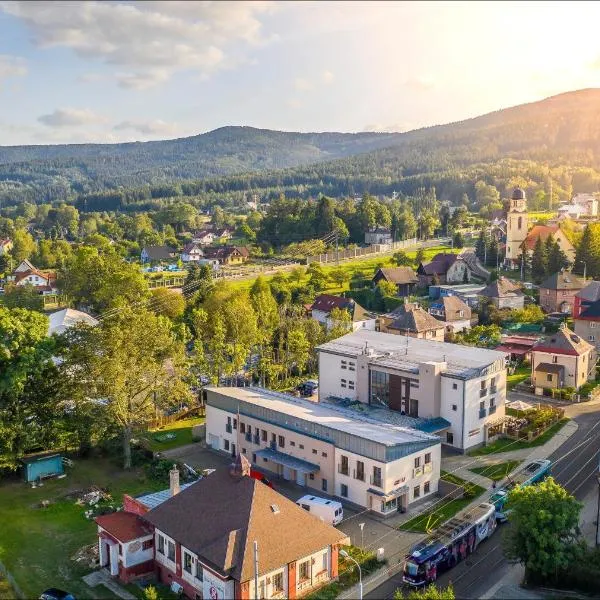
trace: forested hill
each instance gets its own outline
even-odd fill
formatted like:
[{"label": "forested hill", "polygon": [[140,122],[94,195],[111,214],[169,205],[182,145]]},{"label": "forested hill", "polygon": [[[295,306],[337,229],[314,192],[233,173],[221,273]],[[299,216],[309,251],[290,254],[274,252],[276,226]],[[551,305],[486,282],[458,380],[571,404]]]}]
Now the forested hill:
[{"label": "forested hill", "polygon": [[243,127],[225,127],[202,135],[174,140],[127,144],[0,147],[0,203],[62,199],[71,200],[78,195],[122,186],[131,187],[191,180],[208,180],[197,188],[218,191],[303,186],[313,191],[320,185],[325,193],[378,192],[393,186],[409,193],[412,186],[434,181],[434,174],[456,172],[471,165],[496,162],[508,158],[557,164],[600,167],[600,88],[564,93],[538,102],[502,110],[465,121],[396,134],[368,133],[353,134],[325,133],[308,134],[281,132]]}]

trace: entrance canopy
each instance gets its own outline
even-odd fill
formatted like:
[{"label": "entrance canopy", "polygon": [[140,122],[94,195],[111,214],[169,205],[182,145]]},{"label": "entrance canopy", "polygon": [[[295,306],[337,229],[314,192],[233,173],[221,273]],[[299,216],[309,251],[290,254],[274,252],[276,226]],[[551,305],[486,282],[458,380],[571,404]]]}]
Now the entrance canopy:
[{"label": "entrance canopy", "polygon": [[298,471],[309,474],[318,472],[320,470],[320,466],[289,455],[271,448],[264,448],[256,453],[256,455],[267,459],[273,462]]},{"label": "entrance canopy", "polygon": [[395,489],[388,493],[385,493],[380,490],[374,488],[370,488],[366,491],[383,499],[381,500],[387,501],[391,500],[409,492],[409,485],[405,485]]}]

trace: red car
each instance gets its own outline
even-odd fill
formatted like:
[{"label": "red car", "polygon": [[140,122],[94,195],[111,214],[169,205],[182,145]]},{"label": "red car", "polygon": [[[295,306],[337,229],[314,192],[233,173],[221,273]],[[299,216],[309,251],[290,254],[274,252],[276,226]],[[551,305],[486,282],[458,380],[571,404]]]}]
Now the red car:
[{"label": "red car", "polygon": [[260,481],[272,489],[274,489],[273,483],[262,474],[261,472],[251,469],[250,471],[250,475],[251,477]]}]

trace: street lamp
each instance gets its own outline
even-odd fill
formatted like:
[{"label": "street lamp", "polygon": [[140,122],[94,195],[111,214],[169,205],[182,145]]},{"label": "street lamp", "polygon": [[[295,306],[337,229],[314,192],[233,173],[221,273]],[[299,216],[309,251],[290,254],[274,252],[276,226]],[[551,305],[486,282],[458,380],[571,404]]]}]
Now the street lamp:
[{"label": "street lamp", "polygon": [[361,549],[364,549],[364,529],[365,523],[363,522],[358,524],[361,531]]},{"label": "street lamp", "polygon": [[358,569],[359,575],[359,600],[363,600],[363,594],[362,573],[361,568],[359,563],[351,556],[350,556],[348,552],[341,548],[339,552],[342,557],[350,560],[355,563]]}]

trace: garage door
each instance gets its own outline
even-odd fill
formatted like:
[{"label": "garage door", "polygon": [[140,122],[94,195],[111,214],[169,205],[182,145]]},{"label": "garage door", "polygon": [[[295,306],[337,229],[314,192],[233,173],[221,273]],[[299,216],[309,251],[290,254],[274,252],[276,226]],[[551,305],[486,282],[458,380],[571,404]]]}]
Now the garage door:
[{"label": "garage door", "polygon": [[219,436],[210,433],[209,438],[209,444],[213,450],[220,450],[220,440]]}]

